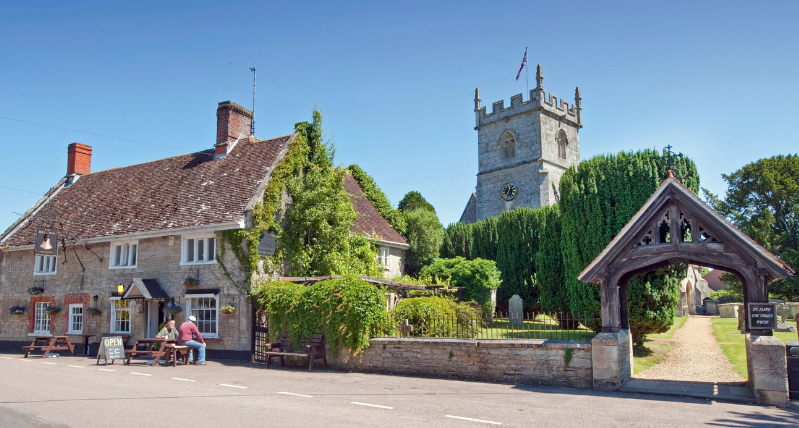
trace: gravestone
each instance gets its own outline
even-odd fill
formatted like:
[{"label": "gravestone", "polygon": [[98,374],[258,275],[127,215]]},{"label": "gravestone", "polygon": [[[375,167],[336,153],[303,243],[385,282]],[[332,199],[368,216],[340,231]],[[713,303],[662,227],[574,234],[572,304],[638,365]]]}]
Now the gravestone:
[{"label": "gravestone", "polygon": [[515,294],[509,299],[509,320],[511,325],[517,326],[521,326],[523,323],[523,300],[519,295]]}]

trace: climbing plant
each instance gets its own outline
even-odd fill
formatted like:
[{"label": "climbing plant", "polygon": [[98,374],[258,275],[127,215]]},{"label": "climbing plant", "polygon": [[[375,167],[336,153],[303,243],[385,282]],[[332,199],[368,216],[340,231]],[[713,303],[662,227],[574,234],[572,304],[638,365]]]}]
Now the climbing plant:
[{"label": "climbing plant", "polygon": [[386,310],[386,297],[384,292],[373,285],[353,276],[346,276],[339,279],[325,280],[309,286],[279,281],[270,281],[257,284],[252,293],[256,307],[268,310],[271,336],[275,339],[284,333],[288,334],[291,341],[296,345],[303,339],[309,339],[314,333],[323,333],[334,357],[344,349],[353,355],[369,347],[369,338],[387,333],[393,328]]}]

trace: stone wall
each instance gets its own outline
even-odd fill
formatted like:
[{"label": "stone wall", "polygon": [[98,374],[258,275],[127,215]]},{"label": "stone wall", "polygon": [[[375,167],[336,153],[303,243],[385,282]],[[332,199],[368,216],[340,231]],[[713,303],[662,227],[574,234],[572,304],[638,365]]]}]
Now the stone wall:
[{"label": "stone wall", "polygon": [[[240,266],[231,250],[226,251],[224,262],[233,276],[233,281],[227,278],[218,263],[195,265],[181,265],[181,236],[174,235],[171,244],[168,236],[138,240],[137,267],[129,269],[109,269],[110,243],[96,243],[89,246],[96,256],[82,246],[68,247],[66,252],[59,248],[57,272],[50,275],[33,275],[34,256],[32,250],[0,252],[0,341],[15,342],[26,340],[33,329],[33,302],[46,301],[63,308],[61,312],[51,317],[51,333],[61,335],[67,331],[67,312],[69,303],[84,303],[84,334],[98,334],[110,332],[111,297],[120,283],[129,287],[133,278],[156,279],[176,304],[186,307],[186,289],[182,281],[188,277],[199,277],[201,283],[192,290],[219,289],[219,306],[231,304],[238,309],[232,316],[219,313],[219,338],[207,339],[209,350],[250,352],[251,312],[248,297],[233,284],[243,282]],[[131,335],[135,338],[146,336],[145,315],[147,306],[133,303],[131,307]],[[28,308],[28,315],[11,315],[8,308],[19,304]],[[44,287],[44,293],[38,296],[29,296],[27,289],[34,286]],[[100,316],[89,316],[85,310],[95,306],[103,310]],[[188,316],[185,311],[174,318],[180,323]]]},{"label": "stone wall", "polygon": [[[427,376],[457,379],[571,387],[591,389],[593,380],[592,375],[591,344],[586,342],[535,340],[487,340],[400,338],[375,338],[370,340],[371,347],[360,356],[343,355],[331,362],[336,369],[418,376]],[[571,353],[571,360],[566,364],[567,352]]]}]

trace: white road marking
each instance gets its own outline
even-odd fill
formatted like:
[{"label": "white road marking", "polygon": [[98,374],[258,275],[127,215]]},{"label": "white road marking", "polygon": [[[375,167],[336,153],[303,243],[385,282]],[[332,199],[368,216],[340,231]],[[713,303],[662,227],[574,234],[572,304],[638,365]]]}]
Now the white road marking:
[{"label": "white road marking", "polygon": [[0,358],[5,359],[9,359],[10,360],[13,358],[7,357],[0,357]]},{"label": "white road marking", "polygon": [[350,402],[353,404],[357,405],[373,407],[387,409],[393,409],[393,407],[378,405],[365,403],[357,402]]},{"label": "white road marking", "polygon": [[130,372],[130,374],[134,375],[147,376],[152,376],[151,374],[147,374],[134,372]]},{"label": "white road marking", "polygon": [[236,388],[247,389],[247,387],[243,386],[234,385],[224,384],[218,384],[221,386],[231,387]]},{"label": "white road marking", "polygon": [[108,369],[100,368],[101,369],[97,369],[101,371],[113,372],[116,371],[112,369]]},{"label": "white road marking", "polygon": [[22,358],[18,359],[20,361],[28,362],[33,361],[28,359]]},{"label": "white road marking", "polygon": [[278,394],[282,394],[287,395],[297,396],[309,398],[312,398],[312,396],[308,395],[299,394],[287,392],[278,392]]},{"label": "white road marking", "polygon": [[69,367],[80,368],[84,368],[84,366],[69,365]]},{"label": "white road marking", "polygon": [[485,423],[497,425],[502,425],[502,423],[493,421],[475,419],[471,418],[448,415],[445,415],[445,417],[463,420]]},{"label": "white road marking", "polygon": [[55,365],[58,363],[50,362],[41,362],[44,364]]},{"label": "white road marking", "polygon": [[173,380],[186,381],[191,382],[195,382],[195,380],[186,379],[180,378],[172,378]]}]

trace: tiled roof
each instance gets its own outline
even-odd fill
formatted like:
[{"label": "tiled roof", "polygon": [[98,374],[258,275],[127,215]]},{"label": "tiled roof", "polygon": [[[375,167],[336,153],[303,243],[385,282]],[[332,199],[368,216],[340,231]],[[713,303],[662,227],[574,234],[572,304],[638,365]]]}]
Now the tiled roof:
[{"label": "tiled roof", "polygon": [[355,179],[351,174],[345,174],[343,185],[349,195],[355,210],[359,215],[350,230],[356,233],[360,233],[369,236],[377,236],[384,241],[408,245],[405,240],[374,207],[365,195]]},{"label": "tiled roof", "polygon": [[708,282],[708,286],[715,291],[726,289],[727,285],[719,278],[726,272],[716,269],[702,277]]},{"label": "tiled roof", "polygon": [[237,222],[242,220],[246,209],[289,141],[290,135],[268,140],[249,139],[238,143],[227,156],[214,160],[214,149],[120,168],[83,175],[71,185],[61,188],[50,201],[19,229],[14,224],[0,239],[0,244],[15,246],[33,244],[34,226],[44,225],[44,218],[54,218],[63,223],[69,239],[73,237],[84,239]]}]

